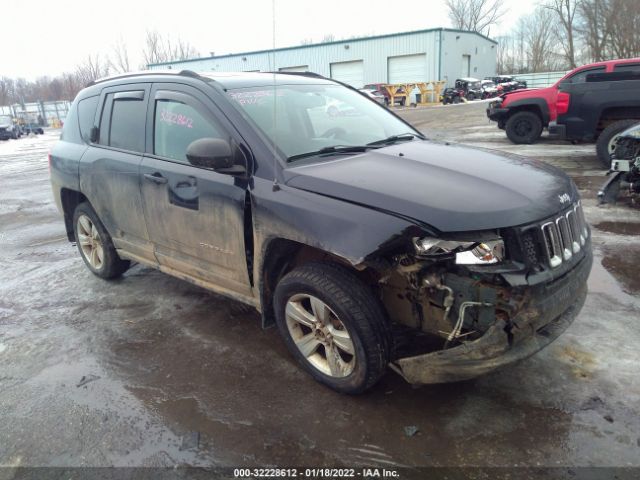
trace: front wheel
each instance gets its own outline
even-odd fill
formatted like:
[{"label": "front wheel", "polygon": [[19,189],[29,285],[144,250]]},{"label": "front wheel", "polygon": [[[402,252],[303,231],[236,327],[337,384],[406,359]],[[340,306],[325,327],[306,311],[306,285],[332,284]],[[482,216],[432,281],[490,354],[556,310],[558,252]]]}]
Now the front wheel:
[{"label": "front wheel", "polygon": [[638,123],[638,120],[630,119],[625,119],[613,123],[606,127],[599,136],[596,143],[596,150],[598,158],[604,168],[609,169],[611,165],[611,155],[615,153],[618,138],[621,133],[633,125]]},{"label": "front wheel", "polygon": [[505,127],[507,137],[515,144],[532,144],[540,138],[543,128],[541,118],[536,114],[529,111],[522,111],[514,114],[507,120]]},{"label": "front wheel", "polygon": [[86,202],[78,205],[75,210],[73,219],[75,240],[83,260],[91,272],[102,279],[111,279],[121,275],[130,267],[130,262],[119,257],[116,251],[111,238],[91,206]]},{"label": "front wheel", "polygon": [[341,393],[358,394],[373,386],[383,375],[389,360],[391,337],[386,317],[379,301],[362,281],[347,269],[337,265],[329,264],[311,263],[295,269],[283,277],[276,287],[274,302],[277,325],[289,350],[303,367],[308,372],[318,381]]}]

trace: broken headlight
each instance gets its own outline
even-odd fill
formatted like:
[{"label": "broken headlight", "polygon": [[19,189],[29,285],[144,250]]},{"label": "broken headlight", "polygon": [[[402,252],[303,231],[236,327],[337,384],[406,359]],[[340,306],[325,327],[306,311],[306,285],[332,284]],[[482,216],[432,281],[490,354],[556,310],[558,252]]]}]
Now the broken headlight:
[{"label": "broken headlight", "polygon": [[473,242],[469,241],[447,240],[428,237],[420,239],[415,239],[414,243],[417,255],[424,257],[429,257],[434,259],[455,257],[455,264],[470,265],[494,264],[503,260],[505,252],[504,241],[498,238]]}]

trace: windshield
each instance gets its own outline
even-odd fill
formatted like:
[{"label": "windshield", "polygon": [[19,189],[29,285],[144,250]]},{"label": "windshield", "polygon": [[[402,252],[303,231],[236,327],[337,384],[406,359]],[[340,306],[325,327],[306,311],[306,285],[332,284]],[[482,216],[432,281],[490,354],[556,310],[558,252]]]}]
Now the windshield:
[{"label": "windshield", "polygon": [[253,122],[275,145],[287,159],[333,147],[363,146],[395,136],[402,136],[402,140],[411,140],[410,136],[405,138],[407,133],[419,135],[406,124],[391,114],[383,107],[358,93],[340,85],[326,84],[306,85],[284,85],[246,88],[230,90],[229,94]]},{"label": "windshield", "polygon": [[12,120],[10,116],[2,115],[0,115],[0,124],[3,125],[7,125],[12,123]]}]

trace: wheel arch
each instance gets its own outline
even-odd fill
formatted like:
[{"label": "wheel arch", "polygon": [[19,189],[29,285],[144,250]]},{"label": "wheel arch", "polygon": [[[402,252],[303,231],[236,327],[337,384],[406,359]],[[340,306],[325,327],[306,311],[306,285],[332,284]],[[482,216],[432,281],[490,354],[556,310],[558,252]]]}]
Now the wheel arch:
[{"label": "wheel arch", "polygon": [[547,127],[550,120],[549,110],[546,102],[542,99],[526,99],[528,100],[516,101],[508,104],[509,112],[508,117],[505,121],[515,114],[524,111],[529,111],[539,116],[543,124],[543,127]]},{"label": "wheel arch", "polygon": [[315,262],[330,263],[339,265],[353,273],[366,284],[373,287],[377,284],[378,275],[373,269],[365,265],[355,266],[348,260],[334,253],[296,241],[280,237],[275,237],[266,242],[264,249],[260,270],[259,283],[259,289],[263,328],[267,328],[275,324],[275,314],[273,306],[273,294],[280,279],[289,272],[295,268],[308,263]]},{"label": "wheel arch", "polygon": [[73,219],[74,211],[79,204],[85,202],[90,203],[85,195],[78,191],[63,187],[60,191],[60,197],[64,218],[67,237],[70,242],[75,242]]}]

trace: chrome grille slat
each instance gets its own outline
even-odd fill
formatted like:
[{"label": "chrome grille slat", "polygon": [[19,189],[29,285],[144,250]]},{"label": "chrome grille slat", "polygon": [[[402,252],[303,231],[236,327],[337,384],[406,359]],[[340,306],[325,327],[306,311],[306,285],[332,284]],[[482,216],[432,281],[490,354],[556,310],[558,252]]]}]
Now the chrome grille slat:
[{"label": "chrome grille slat", "polygon": [[549,222],[542,225],[542,229],[549,263],[551,267],[556,267],[562,263],[562,249],[560,243],[559,235],[557,227],[554,222]]},{"label": "chrome grille slat", "polygon": [[573,253],[572,244],[573,244],[572,237],[568,223],[567,218],[563,217],[556,218],[556,225],[559,231],[562,248],[563,256],[564,260],[568,260],[572,257]]},{"label": "chrome grille slat", "polygon": [[564,261],[568,261],[572,258],[574,254],[578,253],[585,244],[588,236],[588,230],[581,204],[577,201],[569,210],[564,212],[556,218],[545,223],[540,226],[545,246],[544,251],[548,265],[552,268],[558,267]]}]

